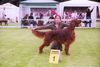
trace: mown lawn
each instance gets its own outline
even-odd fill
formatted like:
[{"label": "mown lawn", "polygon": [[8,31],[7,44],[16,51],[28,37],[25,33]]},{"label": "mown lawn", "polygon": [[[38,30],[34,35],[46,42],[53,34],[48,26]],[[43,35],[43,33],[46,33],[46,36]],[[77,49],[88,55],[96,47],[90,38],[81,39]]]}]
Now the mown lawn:
[{"label": "mown lawn", "polygon": [[42,39],[40,39],[36,37],[33,35],[32,34],[30,29],[5,29],[1,28],[0,31],[0,67],[100,67],[100,28],[92,29],[78,29],[74,30],[76,31],[76,41],[71,45],[70,50],[70,56],[66,56],[64,52],[63,51],[62,60],[59,64],[51,64],[48,62],[49,60],[50,47],[48,47],[44,49],[44,53],[42,54],[38,54],[38,48],[41,43],[42,43]]}]

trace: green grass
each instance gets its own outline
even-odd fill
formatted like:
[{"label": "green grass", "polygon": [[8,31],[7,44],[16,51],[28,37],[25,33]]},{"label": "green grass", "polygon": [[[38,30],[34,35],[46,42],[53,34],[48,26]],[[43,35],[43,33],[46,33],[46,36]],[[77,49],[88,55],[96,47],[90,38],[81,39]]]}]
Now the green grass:
[{"label": "green grass", "polygon": [[100,67],[100,28],[92,29],[78,29],[74,30],[76,31],[76,38],[75,42],[71,45],[70,50],[70,54],[71,54],[70,56],[66,56],[63,50],[62,58],[62,61],[58,64],[51,64],[48,62],[49,60],[50,46],[44,49],[44,53],[42,54],[38,54],[38,48],[42,42],[42,39],[40,39],[36,37],[33,35],[32,34],[30,29],[5,29],[1,28],[0,31],[0,67]]},{"label": "green grass", "polygon": [[99,28],[100,28],[100,22],[96,22],[96,27]]},{"label": "green grass", "polygon": [[[16,23],[18,22],[11,22],[7,24],[9,25],[7,26],[20,26],[21,24],[21,22]],[[100,21],[97,21],[96,24],[96,28],[100,28]],[[2,25],[3,26],[5,26],[4,22]]]},{"label": "green grass", "polygon": [[[16,22],[12,22],[8,23],[8,26],[20,26],[21,25],[19,21],[18,23]],[[5,26],[4,22],[2,25],[3,26]]]}]

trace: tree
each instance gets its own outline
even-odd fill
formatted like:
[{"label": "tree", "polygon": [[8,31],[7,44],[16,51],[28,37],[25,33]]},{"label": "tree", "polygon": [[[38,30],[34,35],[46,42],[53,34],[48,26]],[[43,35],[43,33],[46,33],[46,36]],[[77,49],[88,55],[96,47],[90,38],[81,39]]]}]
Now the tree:
[{"label": "tree", "polygon": [[92,1],[100,2],[100,0],[89,0]]}]

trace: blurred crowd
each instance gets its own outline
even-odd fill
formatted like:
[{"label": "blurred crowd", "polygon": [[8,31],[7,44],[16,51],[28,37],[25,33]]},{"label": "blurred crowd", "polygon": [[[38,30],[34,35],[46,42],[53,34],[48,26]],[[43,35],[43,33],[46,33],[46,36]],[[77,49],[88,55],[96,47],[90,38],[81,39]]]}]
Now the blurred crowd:
[{"label": "blurred crowd", "polygon": [[[22,27],[25,26],[41,26],[47,24],[52,23],[52,22],[54,18],[57,14],[55,10],[51,10],[50,15],[49,13],[45,13],[48,15],[44,16],[46,15],[42,13],[41,12],[37,14],[34,16],[32,11],[30,14],[26,14],[22,19],[21,21],[21,25]],[[88,23],[90,28],[91,26],[92,21],[91,16],[91,12],[92,12],[94,8],[91,10],[89,8],[81,9],[76,8],[78,9],[70,9],[64,10],[63,17],[62,15],[61,19],[66,19],[64,21],[62,20],[65,24],[66,22],[67,21],[73,19],[81,19],[84,24],[85,27],[87,27]],[[46,19],[48,16],[48,21],[45,22],[43,19]],[[82,20],[85,19],[84,21]],[[43,12],[43,11],[42,10],[42,12]]]}]

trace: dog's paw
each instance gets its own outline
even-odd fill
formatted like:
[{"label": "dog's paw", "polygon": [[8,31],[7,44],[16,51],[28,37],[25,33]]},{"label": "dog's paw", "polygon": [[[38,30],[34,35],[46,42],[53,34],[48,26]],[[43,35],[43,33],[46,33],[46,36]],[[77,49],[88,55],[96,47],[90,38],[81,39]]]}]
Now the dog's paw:
[{"label": "dog's paw", "polygon": [[66,55],[70,56],[69,52],[68,54],[67,52]]},{"label": "dog's paw", "polygon": [[39,51],[39,54],[42,54],[43,52],[44,51]]}]

